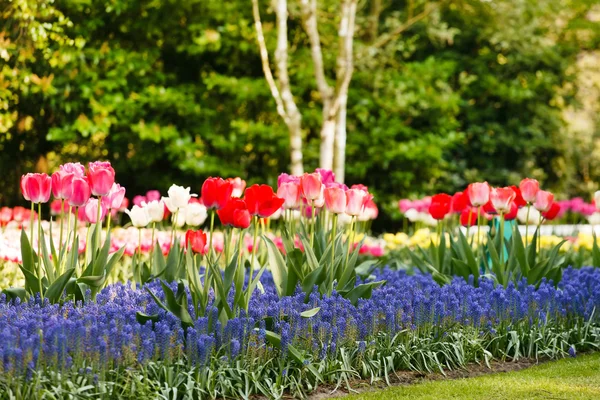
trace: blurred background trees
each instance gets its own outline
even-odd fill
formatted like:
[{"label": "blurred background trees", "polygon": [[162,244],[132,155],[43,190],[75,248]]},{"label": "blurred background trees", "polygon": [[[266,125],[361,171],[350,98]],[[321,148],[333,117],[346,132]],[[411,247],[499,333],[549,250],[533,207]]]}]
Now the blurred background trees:
[{"label": "blurred background trees", "polygon": [[[18,180],[24,171],[50,171],[62,162],[107,159],[114,163],[120,181],[131,195],[152,188],[164,190],[173,182],[197,188],[208,175],[239,176],[250,181],[275,184],[277,175],[290,167],[290,134],[263,73],[251,0],[59,0],[0,0],[2,24],[0,39],[0,204],[13,205],[19,203]],[[347,93],[345,163],[346,183],[367,183],[387,213],[393,214],[396,198],[440,191],[453,192],[472,180],[484,179],[496,184],[514,183],[527,174],[564,195],[589,195],[600,183],[599,75],[600,12],[591,0],[431,0],[357,0],[353,39],[353,70]],[[338,86],[341,8],[348,0],[287,0],[287,67],[290,89],[301,118],[302,157],[305,170],[319,166],[324,112],[324,92],[319,88],[307,25],[306,5],[315,4],[314,14],[322,52],[322,73],[330,89]],[[274,79],[280,79],[274,60],[278,35],[275,2],[257,0]]]}]

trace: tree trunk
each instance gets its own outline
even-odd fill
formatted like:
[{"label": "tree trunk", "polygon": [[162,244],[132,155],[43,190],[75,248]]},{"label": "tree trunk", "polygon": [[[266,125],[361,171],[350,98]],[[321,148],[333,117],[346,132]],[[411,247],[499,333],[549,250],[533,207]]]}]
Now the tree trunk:
[{"label": "tree trunk", "polygon": [[334,149],[334,145],[336,130],[336,121],[335,116],[332,116],[324,112],[324,118],[321,130],[320,159],[320,168],[331,170],[333,169]]},{"label": "tree trunk", "polygon": [[334,166],[333,170],[336,177],[336,181],[344,183],[345,177],[346,142],[347,133],[346,131],[347,109],[347,94],[340,97],[340,104],[337,116],[336,128],[335,143]]},{"label": "tree trunk", "polygon": [[290,164],[290,168],[292,175],[299,176],[303,174],[303,164],[302,141],[302,135],[300,114],[298,113],[297,118],[292,118],[287,125],[289,130],[290,138],[290,151],[291,157]]}]

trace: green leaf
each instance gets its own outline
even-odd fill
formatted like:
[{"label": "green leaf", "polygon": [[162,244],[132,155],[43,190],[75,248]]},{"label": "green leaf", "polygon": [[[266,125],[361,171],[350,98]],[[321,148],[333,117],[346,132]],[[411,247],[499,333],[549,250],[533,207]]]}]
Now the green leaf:
[{"label": "green leaf", "polygon": [[[321,375],[315,367],[309,363],[305,365],[305,359],[301,352],[292,345],[288,345],[287,349],[289,354],[293,360],[297,362],[301,366],[305,366],[313,375],[318,381],[324,381]],[[276,333],[266,329],[265,339],[275,348],[281,349],[281,336]],[[258,327],[254,329],[258,331]]]},{"label": "green leaf", "polygon": [[349,300],[352,304],[356,306],[360,298],[364,298],[367,299],[371,297],[373,288],[382,286],[386,284],[386,281],[377,281],[358,285],[356,286],[346,294],[343,297]]},{"label": "green leaf", "polygon": [[321,307],[316,307],[305,311],[300,314],[301,317],[306,318],[310,318],[314,316],[320,311]]},{"label": "green leaf", "polygon": [[23,266],[19,264],[19,267],[23,273],[25,278],[26,285],[27,291],[28,289],[31,294],[40,293],[41,293],[41,289],[39,284],[38,277],[32,272],[28,270]]},{"label": "green leaf", "polygon": [[22,265],[27,271],[34,272],[34,262],[32,249],[28,238],[26,234],[24,228],[21,231],[21,237],[20,239],[21,243],[21,247]]},{"label": "green leaf", "polygon": [[25,300],[27,293],[25,289],[23,288],[8,288],[1,291],[3,292],[9,300],[15,300],[17,297],[21,300]]},{"label": "green leaf", "polygon": [[78,284],[79,283],[84,284],[90,287],[97,288],[101,287],[106,281],[106,276],[104,272],[102,275],[94,276],[84,276],[80,277],[76,280]]},{"label": "green leaf", "polygon": [[156,322],[158,322],[159,318],[158,314],[150,315],[143,313],[138,311],[137,313],[136,311],[136,320],[142,325],[149,321]]},{"label": "green leaf", "polygon": [[597,268],[600,268],[600,247],[598,246],[597,239],[595,232],[593,234],[593,243],[592,254],[593,266]]},{"label": "green leaf", "polygon": [[72,268],[69,269],[57,279],[52,283],[45,293],[45,297],[52,303],[57,303],[62,296],[66,286],[76,269]]},{"label": "green leaf", "polygon": [[293,294],[287,292],[288,286],[288,272],[286,263],[281,253],[274,243],[269,238],[263,235],[261,237],[266,246],[267,252],[267,262],[269,266],[278,295],[282,297]]},{"label": "green leaf", "polygon": [[[166,308],[169,311],[179,319],[184,327],[190,327],[194,325],[193,321],[187,309],[187,297],[183,283],[179,281],[177,295],[175,295],[169,286],[165,283],[161,281],[161,285],[165,296]],[[158,299],[151,293],[156,300]]]}]

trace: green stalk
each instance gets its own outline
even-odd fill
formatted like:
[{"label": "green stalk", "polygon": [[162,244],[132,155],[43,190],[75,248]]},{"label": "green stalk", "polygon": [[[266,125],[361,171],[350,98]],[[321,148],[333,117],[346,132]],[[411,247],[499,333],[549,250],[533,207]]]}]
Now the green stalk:
[{"label": "green stalk", "polygon": [[30,238],[32,258],[33,260],[34,258],[33,242],[34,224],[34,204],[35,203],[31,202],[30,222]]},{"label": "green stalk", "polygon": [[311,241],[310,239],[311,248],[314,248],[314,238],[316,221],[314,220],[315,216],[315,212],[314,201],[311,200]]},{"label": "green stalk", "polygon": [[349,254],[353,251],[354,237],[355,220],[355,216],[352,216],[351,219],[350,227],[350,231],[348,239],[348,251],[346,255],[345,265],[346,269],[349,261]]},{"label": "green stalk", "polygon": [[528,244],[528,234],[529,218],[531,205],[528,203],[527,207],[526,222],[526,227],[525,244],[525,248],[527,248]]},{"label": "green stalk", "polygon": [[500,237],[500,265],[499,267],[501,268],[503,284],[506,286],[505,276],[504,253],[504,212],[500,212],[500,227],[499,231]]},{"label": "green stalk", "polygon": [[142,282],[141,281],[141,260],[142,252],[141,247],[142,233],[142,229],[138,227],[138,264],[137,262],[138,281],[141,287]]},{"label": "green stalk", "polygon": [[155,246],[154,240],[155,236],[155,228],[156,222],[153,221],[152,225],[152,229],[151,244],[152,244],[151,251],[151,256],[150,254],[151,260],[150,259],[151,266],[151,270],[153,270],[153,262],[154,256],[153,258]]},{"label": "green stalk", "polygon": [[243,229],[239,229],[238,244],[238,259],[237,261],[238,269],[242,263],[242,255],[243,235]]},{"label": "green stalk", "polygon": [[[99,248],[100,248],[101,238],[100,239],[101,233],[101,228],[102,224],[101,217],[101,202],[102,196],[99,196],[98,199],[97,218],[96,225],[95,230],[96,228],[96,241],[95,245],[94,252]],[[92,255],[94,254],[93,252]]]},{"label": "green stalk", "polygon": [[108,209],[107,211],[107,215],[106,217],[107,221],[106,230],[107,234],[109,233],[111,222],[111,209]]},{"label": "green stalk", "polygon": [[[248,287],[250,287],[253,277],[255,257],[256,257],[256,247],[258,228],[257,218],[255,215],[253,218],[253,225],[254,229],[253,236],[253,244],[251,261],[250,270],[249,274]],[[246,302],[246,310],[247,312],[251,295],[250,290],[248,290]]]},{"label": "green stalk", "polygon": [[229,259],[231,243],[233,235],[233,229],[231,228],[224,228],[226,229],[226,233],[224,238],[225,254],[225,258],[224,260],[226,268],[229,263]]},{"label": "green stalk", "polygon": [[38,203],[38,262],[37,267],[38,277],[38,281],[40,292],[40,294],[42,305],[44,301],[44,296],[42,284],[42,273],[41,250],[41,203]]},{"label": "green stalk", "polygon": [[214,224],[215,212],[212,208],[211,211],[211,216],[210,231],[209,240],[208,238],[209,249],[208,253],[211,259],[211,261],[214,260],[213,253],[213,236]]},{"label": "green stalk", "polygon": [[332,286],[331,285],[331,289],[333,289],[333,284],[335,273],[335,241],[336,237],[337,219],[338,215],[333,213],[332,218],[333,222],[331,238],[332,253],[331,258],[331,268],[330,266],[331,277],[330,281]]},{"label": "green stalk", "polygon": [[480,217],[481,211],[481,206],[478,206],[477,211],[477,222],[478,226],[477,233],[478,242],[478,246],[480,246],[482,245],[481,240],[481,233],[480,235],[481,227]]},{"label": "green stalk", "polygon": [[[64,206],[65,200],[63,199],[61,199],[61,208],[60,225],[59,244],[59,252],[62,247],[63,239],[63,234]],[[53,240],[52,237],[51,240]]]},{"label": "green stalk", "polygon": [[174,214],[173,222],[172,224],[171,243],[171,248],[174,246],[175,232],[177,225],[177,219],[179,211],[179,208],[177,208]]}]

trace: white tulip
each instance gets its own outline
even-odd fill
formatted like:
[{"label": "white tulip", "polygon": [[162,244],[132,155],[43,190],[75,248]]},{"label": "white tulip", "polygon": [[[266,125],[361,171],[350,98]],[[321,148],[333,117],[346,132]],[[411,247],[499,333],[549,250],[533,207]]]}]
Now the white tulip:
[{"label": "white tulip", "polygon": [[134,227],[139,228],[146,227],[150,221],[150,217],[146,209],[146,208],[135,205],[131,210],[125,210],[125,213],[129,216]]},{"label": "white tulip", "polygon": [[340,213],[339,215],[338,213],[338,226],[349,225],[353,217],[348,214],[344,213]]},{"label": "white tulip", "polygon": [[[172,218],[171,218],[174,225],[178,228],[179,228],[183,227],[186,223],[186,208],[183,208],[179,209],[179,212],[172,214]],[[176,221],[175,219],[176,216]]]},{"label": "white tulip", "polygon": [[405,213],[405,217],[411,222],[415,222],[417,221],[419,217],[419,213],[416,209],[412,208],[409,208]]},{"label": "white tulip", "polygon": [[173,184],[168,191],[168,197],[163,197],[164,202],[172,213],[179,209],[187,206],[191,197],[197,197],[197,194],[190,194],[190,187],[184,188],[180,186]]},{"label": "white tulip", "polygon": [[154,200],[148,203],[143,202],[142,204],[145,208],[149,214],[150,222],[161,222],[164,217],[164,200]]},{"label": "white tulip", "polygon": [[589,222],[592,226],[600,225],[600,213],[596,212],[591,215],[587,217],[587,218]]},{"label": "white tulip", "polygon": [[283,210],[283,208],[279,208],[276,212],[269,217],[269,218],[275,220],[279,219],[281,217]]},{"label": "white tulip", "polygon": [[199,203],[191,203],[186,207],[185,214],[185,221],[187,225],[192,226],[198,226],[203,224],[208,216],[207,209],[205,206]]},{"label": "white tulip", "polygon": [[594,193],[594,197],[596,209],[600,211],[600,190]]},{"label": "white tulip", "polygon": [[529,225],[536,225],[538,224],[540,219],[540,215],[541,215],[539,211],[533,207],[530,207],[529,214],[529,219],[527,219],[527,207],[522,207],[524,208],[519,209],[517,213],[517,218],[521,223]]}]

